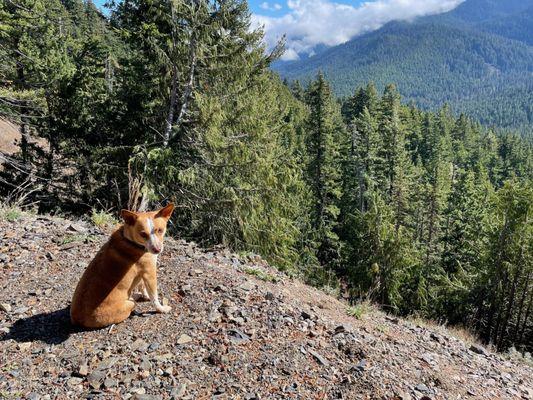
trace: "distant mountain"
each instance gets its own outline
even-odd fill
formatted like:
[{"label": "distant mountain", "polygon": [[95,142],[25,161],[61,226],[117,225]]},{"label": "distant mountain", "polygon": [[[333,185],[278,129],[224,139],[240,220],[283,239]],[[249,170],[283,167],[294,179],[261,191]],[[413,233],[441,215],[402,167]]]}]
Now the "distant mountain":
[{"label": "distant mountain", "polygon": [[515,14],[493,19],[480,24],[477,26],[482,30],[515,40],[521,41],[529,45],[533,45],[533,6],[516,14]]},{"label": "distant mountain", "polygon": [[517,14],[533,6],[533,1],[529,0],[467,0],[462,3],[452,10],[446,13],[426,18],[431,19],[446,19],[460,21],[471,24],[482,23],[494,19],[500,18]]},{"label": "distant mountain", "polygon": [[305,82],[322,70],[339,96],[349,96],[357,86],[373,81],[380,87],[392,82],[396,84],[406,100],[411,100],[425,108],[436,108],[447,102],[458,112],[468,112],[485,124],[530,131],[533,122],[533,0],[513,0],[505,1],[483,0],[467,0],[455,9],[445,14],[421,18],[413,22],[392,22],[378,30],[355,38],[344,44],[330,48],[312,57],[289,63],[276,64],[274,68],[285,78],[291,80],[298,79]]}]

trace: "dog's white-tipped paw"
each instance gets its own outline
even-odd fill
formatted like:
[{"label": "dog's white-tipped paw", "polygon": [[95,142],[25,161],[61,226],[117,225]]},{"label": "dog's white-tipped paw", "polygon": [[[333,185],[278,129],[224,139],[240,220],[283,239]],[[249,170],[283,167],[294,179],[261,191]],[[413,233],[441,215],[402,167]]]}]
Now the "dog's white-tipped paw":
[{"label": "dog's white-tipped paw", "polygon": [[173,308],[167,305],[166,306],[162,306],[157,309],[158,312],[163,313],[169,313],[172,309]]}]

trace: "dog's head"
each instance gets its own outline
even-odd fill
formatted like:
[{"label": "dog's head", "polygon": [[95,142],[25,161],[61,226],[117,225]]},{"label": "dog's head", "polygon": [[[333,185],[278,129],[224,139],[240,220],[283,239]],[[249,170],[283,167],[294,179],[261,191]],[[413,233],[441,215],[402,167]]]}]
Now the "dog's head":
[{"label": "dog's head", "polygon": [[171,203],[159,210],[151,212],[135,212],[127,210],[121,210],[121,215],[124,221],[124,236],[129,240],[143,247],[149,252],[153,254],[159,254],[162,250],[164,237],[168,221],[174,209],[174,205]]}]

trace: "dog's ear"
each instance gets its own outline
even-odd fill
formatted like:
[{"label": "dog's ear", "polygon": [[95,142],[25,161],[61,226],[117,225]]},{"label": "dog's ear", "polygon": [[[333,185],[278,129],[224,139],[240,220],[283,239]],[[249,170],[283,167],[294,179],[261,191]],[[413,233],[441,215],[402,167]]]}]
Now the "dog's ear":
[{"label": "dog's ear", "polygon": [[169,203],[168,205],[158,211],[156,215],[156,218],[163,218],[168,220],[172,214],[172,213],[174,209],[174,205],[173,203]]},{"label": "dog's ear", "polygon": [[129,225],[134,225],[136,221],[138,216],[137,213],[124,209],[122,209],[120,213],[125,223]]}]

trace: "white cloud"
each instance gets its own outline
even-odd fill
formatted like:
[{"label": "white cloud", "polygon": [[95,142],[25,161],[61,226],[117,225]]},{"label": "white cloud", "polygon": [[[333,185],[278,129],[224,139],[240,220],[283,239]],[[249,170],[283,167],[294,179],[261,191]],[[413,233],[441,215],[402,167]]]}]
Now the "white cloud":
[{"label": "white cloud", "polygon": [[[272,17],[254,14],[252,20],[254,26],[264,26],[266,44],[272,48],[282,36],[286,34],[287,42],[287,50],[282,59],[294,59],[300,54],[310,54],[316,45],[323,44],[329,46],[341,44],[360,34],[378,29],[385,24],[393,20],[408,20],[420,16],[445,12],[454,8],[464,0],[383,0],[369,1],[358,6],[336,3],[329,0],[288,0],[287,5],[289,9],[288,13],[279,17]],[[265,2],[261,6],[265,5],[271,7]]]},{"label": "white cloud", "polygon": [[278,11],[282,9],[283,8],[279,3],[275,3],[272,5],[271,6],[268,2],[264,2],[259,5],[259,6],[261,9],[269,11]]}]

